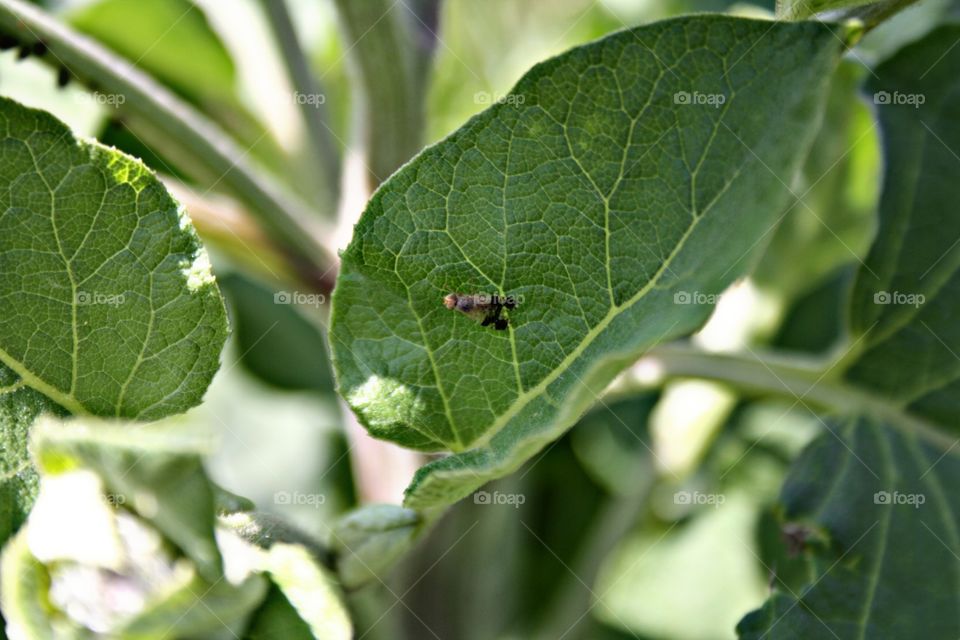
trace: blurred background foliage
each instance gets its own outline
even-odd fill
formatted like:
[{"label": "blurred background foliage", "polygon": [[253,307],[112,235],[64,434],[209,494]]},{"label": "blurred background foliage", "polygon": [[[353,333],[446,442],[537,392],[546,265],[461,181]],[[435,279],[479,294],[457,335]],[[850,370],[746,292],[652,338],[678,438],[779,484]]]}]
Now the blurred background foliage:
[{"label": "blurred background foliage", "polygon": [[[671,638],[691,640],[729,638],[742,614],[761,605],[775,580],[790,584],[804,575],[803,558],[783,554],[774,503],[789,463],[823,426],[802,404],[746,398],[713,384],[676,380],[664,386],[608,395],[574,429],[517,473],[485,489],[524,497],[521,504],[480,504],[468,499],[452,508],[386,581],[351,593],[350,602],[363,638]],[[327,541],[332,520],[366,498],[355,448],[358,434],[336,397],[325,342],[326,303],[315,297],[300,305],[276,303],[302,284],[285,271],[275,249],[253,230],[242,207],[211,184],[190,181],[191,168],[153,148],[109,105],[98,104],[76,83],[58,90],[55,70],[9,50],[0,55],[0,93],[52,112],[78,131],[140,156],[183,197],[209,247],[232,317],[232,341],[206,401],[187,418],[218,433],[221,443],[206,465],[217,483]],[[330,247],[342,247],[369,191],[363,183],[362,133],[355,52],[340,27],[333,1],[290,0],[292,24],[322,89],[328,132],[344,162],[341,205],[315,178],[323,170],[308,143],[310,136],[263,5],[255,0],[46,0],[42,5],[165,83],[236,137],[258,165],[315,208],[318,219],[340,219]],[[815,149],[792,188],[797,193],[751,278],[735,286],[694,341],[712,350],[771,346],[814,355],[844,348],[842,301],[852,269],[870,242],[881,171],[876,122],[858,87],[872,65],[959,10],[955,1],[927,0],[871,33],[838,70]],[[391,8],[433,51],[418,112],[424,145],[439,140],[508,91],[519,76],[538,61],[625,26],[696,11],[729,11],[762,15],[773,10],[774,0],[751,5],[718,0],[553,0],[547,2],[450,0]],[[374,494],[400,500],[401,482],[387,478]],[[711,504],[678,504],[677,495],[722,496]],[[285,498],[298,493],[323,496],[307,505]],[[435,18],[413,23],[411,15]]]}]

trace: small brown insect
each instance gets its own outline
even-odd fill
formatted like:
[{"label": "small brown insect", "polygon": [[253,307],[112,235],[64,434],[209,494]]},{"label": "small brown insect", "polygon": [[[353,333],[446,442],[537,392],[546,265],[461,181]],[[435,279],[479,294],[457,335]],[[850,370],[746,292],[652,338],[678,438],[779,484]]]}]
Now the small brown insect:
[{"label": "small brown insect", "polygon": [[509,319],[500,316],[504,308],[511,310],[517,306],[518,300],[513,296],[504,296],[497,294],[475,294],[467,295],[456,293],[451,293],[444,297],[444,304],[448,309],[458,311],[467,316],[481,321],[481,326],[487,326],[492,324],[495,330],[505,330],[509,323]]}]

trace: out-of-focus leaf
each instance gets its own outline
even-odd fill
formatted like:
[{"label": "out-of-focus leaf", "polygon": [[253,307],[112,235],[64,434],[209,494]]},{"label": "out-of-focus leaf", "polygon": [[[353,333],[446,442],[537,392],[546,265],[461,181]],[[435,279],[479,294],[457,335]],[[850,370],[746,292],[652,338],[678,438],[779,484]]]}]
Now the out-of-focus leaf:
[{"label": "out-of-focus leaf", "polygon": [[234,627],[265,597],[266,580],[252,573],[253,563],[248,561],[210,582],[199,576],[194,565],[175,550],[149,522],[117,506],[125,502],[120,494],[108,494],[100,476],[85,468],[43,476],[40,497],[26,525],[7,547],[2,560],[2,604],[14,637],[35,639],[112,637],[121,638],[152,638],[164,636],[218,638],[224,627]]},{"label": "out-of-focus leaf", "polygon": [[332,394],[333,382],[325,340],[318,326],[304,317],[296,305],[306,302],[312,302],[315,310],[325,301],[323,295],[296,291],[272,291],[239,274],[231,274],[218,280],[233,312],[231,320],[240,360],[251,371],[267,382],[287,389],[307,389]]},{"label": "out-of-focus leaf", "polygon": [[867,72],[862,66],[845,60],[832,76],[823,122],[797,181],[791,185],[792,194],[785,213],[779,222],[767,249],[751,276],[758,286],[771,291],[786,303],[811,290],[844,263],[857,263],[868,251],[879,193],[880,161],[879,134],[870,110],[860,95],[860,88]]},{"label": "out-of-focus leaf", "polygon": [[858,273],[851,297],[850,322],[857,349],[848,359],[846,380],[871,389],[910,412],[956,432],[960,414],[960,325],[955,321],[960,312],[960,216],[953,214],[960,195],[960,97],[960,48],[954,46],[960,38],[960,25],[944,26],[904,49],[876,70],[866,89],[877,106],[884,140],[885,174],[877,238]]},{"label": "out-of-focus leaf", "polygon": [[652,637],[667,637],[678,640],[711,640],[733,634],[733,628],[745,608],[752,606],[764,596],[766,576],[756,561],[753,539],[754,508],[742,493],[704,494],[687,492],[693,501],[700,496],[712,498],[711,503],[699,505],[695,516],[670,528],[650,529],[635,537],[614,554],[594,590],[603,595],[606,606],[598,605],[594,613],[607,624]]},{"label": "out-of-focus leaf", "polygon": [[264,602],[254,615],[249,628],[243,638],[247,640],[314,640],[314,636],[306,622],[300,617],[296,610],[280,589],[273,585],[270,590]]},{"label": "out-of-focus leaf", "polygon": [[383,581],[385,574],[410,547],[424,523],[416,512],[393,505],[365,505],[340,519],[333,528],[332,545],[337,554],[337,570],[339,578],[345,588],[352,589],[377,579]]},{"label": "out-of-focus leaf", "polygon": [[217,35],[211,28],[202,10],[191,0],[140,0],[134,3],[123,0],[99,0],[85,5],[67,15],[69,22],[80,31],[90,35],[149,71],[160,80],[181,93],[195,98],[225,100],[231,99],[235,90],[235,71],[232,59]]},{"label": "out-of-focus leaf", "polygon": [[213,489],[204,471],[199,454],[210,449],[207,439],[177,426],[155,424],[141,425],[102,423],[90,420],[62,422],[52,419],[43,419],[34,426],[34,447],[37,463],[43,474],[54,475],[79,467],[92,470],[102,479],[108,492],[152,524],[196,563],[201,575],[213,583],[220,576],[221,564],[214,537],[215,510]]},{"label": "out-of-focus leaf", "polygon": [[[415,449],[469,451],[429,464],[417,475],[407,494],[408,506],[417,508],[456,501],[490,479],[509,473],[574,423],[605,385],[626,365],[656,342],[689,332],[702,323],[710,306],[675,304],[680,292],[718,293],[740,274],[733,266],[752,247],[784,203],[787,192],[778,175],[793,175],[816,128],[826,81],[843,47],[842,36],[823,23],[776,23],[718,16],[693,16],[623,31],[534,67],[510,95],[399,171],[371,200],[345,253],[335,293],[331,337],[340,389],[371,433]],[[508,331],[496,331],[443,306],[443,296],[451,291],[519,295],[524,301],[511,312]]]},{"label": "out-of-focus leaf", "polygon": [[338,586],[332,574],[318,562],[308,549],[300,545],[278,543],[271,546],[266,552],[265,569],[298,615],[307,623],[315,638],[319,640],[350,640],[353,636],[352,624]]},{"label": "out-of-focus leaf", "polygon": [[779,349],[817,353],[827,353],[838,343],[845,334],[845,311],[848,295],[855,270],[851,264],[847,267],[840,269],[825,280],[817,287],[796,299],[785,309],[783,320],[776,334],[771,341],[771,345]]},{"label": "out-of-focus leaf", "polygon": [[227,330],[225,310],[206,255],[184,211],[149,170],[138,161],[96,143],[77,141],[66,127],[51,116],[4,99],[0,103],[0,117],[5,137],[0,143],[0,296],[5,311],[0,320],[0,361],[31,387],[71,412],[150,419],[183,411],[198,403],[217,368]]},{"label": "out-of-focus leaf", "polygon": [[645,394],[610,404],[605,403],[586,414],[571,432],[571,445],[579,461],[594,480],[613,494],[630,495],[644,492],[649,489],[656,475],[655,462],[651,454],[649,434],[647,430],[648,420],[658,398],[657,394]]},{"label": "out-of-focus leaf", "polygon": [[960,484],[960,464],[956,456],[927,445],[908,431],[897,430],[881,420],[855,417],[817,438],[797,462],[783,488],[784,523],[804,525],[826,537],[827,545],[800,545],[810,557],[814,571],[807,586],[798,592],[775,591],[763,608],[748,615],[737,628],[742,639],[776,638],[785,640],[827,637],[891,640],[905,638],[952,638],[960,635],[960,614],[955,601],[960,589],[960,563],[956,562],[960,543],[960,505],[950,489]]},{"label": "out-of-focus leaf", "polygon": [[53,638],[54,612],[43,594],[49,589],[50,581],[43,565],[30,553],[24,534],[20,533],[6,544],[0,557],[0,592],[5,615],[7,628],[11,633],[26,638]]}]

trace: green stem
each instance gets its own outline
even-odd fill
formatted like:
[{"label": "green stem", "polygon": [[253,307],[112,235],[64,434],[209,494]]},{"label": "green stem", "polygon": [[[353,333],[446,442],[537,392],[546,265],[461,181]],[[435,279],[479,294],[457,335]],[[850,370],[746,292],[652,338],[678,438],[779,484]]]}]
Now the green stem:
[{"label": "green stem", "polygon": [[328,123],[329,117],[322,85],[313,73],[302,49],[285,0],[260,0],[265,12],[279,48],[284,58],[289,75],[295,90],[313,100],[297,99],[297,104],[311,141],[311,152],[321,171],[318,177],[319,189],[323,192],[325,201],[331,205],[337,203],[340,177],[340,157],[338,147]]},{"label": "green stem", "polygon": [[415,29],[424,21],[406,3],[389,0],[335,0],[345,35],[345,47],[355,64],[360,80],[359,86],[362,100],[361,136],[367,153],[368,185],[372,190],[419,151],[422,145],[425,115],[424,110],[425,80],[431,49],[417,41]]},{"label": "green stem", "polygon": [[877,2],[862,2],[858,4],[850,1],[844,2],[835,1],[831,2],[803,0],[778,0],[777,7],[777,14],[778,18],[789,20],[800,20],[809,19],[816,15],[830,13],[832,21],[843,22],[855,20],[864,23],[864,34],[876,27],[889,18],[917,2],[919,0],[889,0]]},{"label": "green stem", "polygon": [[804,406],[813,407],[835,414],[872,414],[886,419],[891,425],[908,433],[918,435],[944,450],[952,449],[954,441],[938,427],[905,412],[903,407],[892,403],[887,399],[850,385],[829,374],[830,365],[800,358],[774,354],[741,354],[707,352],[679,342],[654,348],[647,356],[657,363],[666,378],[700,378],[724,383],[737,389],[767,395],[780,396]]},{"label": "green stem", "polygon": [[319,238],[324,231],[306,207],[292,198],[247,160],[247,151],[241,148],[213,122],[142,71],[96,42],[72,30],[41,10],[21,0],[0,0],[0,29],[27,43],[41,41],[48,49],[48,62],[66,68],[88,86],[97,87],[125,99],[121,107],[124,115],[149,123],[169,142],[191,156],[213,180],[213,187],[221,183],[240,198],[274,238],[293,251],[292,259],[300,272],[322,273],[335,261]]}]

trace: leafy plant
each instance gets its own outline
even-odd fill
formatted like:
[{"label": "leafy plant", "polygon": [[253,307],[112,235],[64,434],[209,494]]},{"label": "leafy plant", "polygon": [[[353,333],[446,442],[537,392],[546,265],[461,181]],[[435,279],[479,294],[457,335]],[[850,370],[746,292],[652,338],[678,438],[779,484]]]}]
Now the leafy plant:
[{"label": "leafy plant", "polygon": [[[470,2],[237,3],[235,12],[184,0],[103,0],[49,11],[18,0],[0,0],[0,46],[32,66],[25,75],[62,89],[37,110],[38,88],[1,74],[0,208],[0,609],[10,638],[653,638],[956,638],[960,633],[960,507],[950,491],[960,480],[956,430],[960,335],[954,324],[960,234],[950,206],[960,195],[959,30],[948,2],[778,2],[776,17],[757,8],[693,15],[682,1],[621,16],[612,3],[501,4],[476,17]],[[532,43],[519,65],[483,31],[492,25]],[[276,48],[273,72],[239,53],[243,37]],[[334,231],[362,201],[367,202],[340,253]],[[909,22],[919,39],[900,47],[895,31]],[[80,104],[91,113],[89,132],[73,120]],[[238,91],[252,76],[273,90]]]}]

